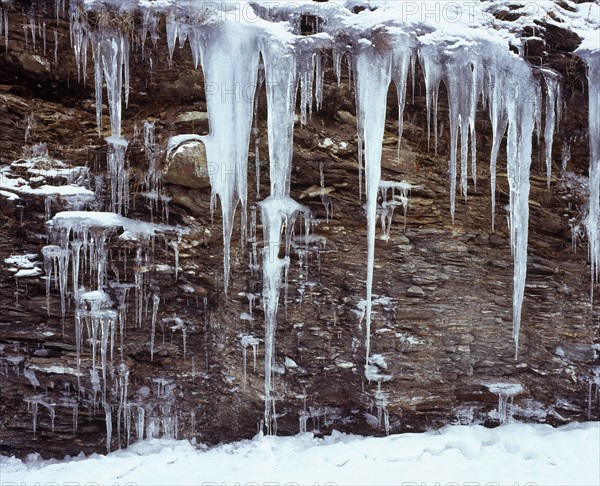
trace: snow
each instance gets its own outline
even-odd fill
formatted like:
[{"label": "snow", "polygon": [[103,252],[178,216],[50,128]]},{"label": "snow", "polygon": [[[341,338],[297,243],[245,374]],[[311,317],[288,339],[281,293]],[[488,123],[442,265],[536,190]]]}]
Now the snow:
[{"label": "snow", "polygon": [[20,199],[18,195],[7,191],[1,190],[0,191],[0,195],[8,199],[9,201],[13,201],[18,200]]},{"label": "snow", "polygon": [[1,456],[2,479],[5,484],[45,484],[49,480],[57,484],[77,483],[116,484],[135,483],[144,485],[185,484],[342,484],[346,485],[371,484],[511,484],[596,485],[600,483],[598,460],[600,453],[600,423],[571,424],[557,430],[547,425],[510,424],[493,429],[476,426],[449,426],[426,433],[393,435],[383,438],[353,436],[336,432],[322,439],[306,433],[291,437],[258,436],[253,439],[215,447],[195,446],[188,441],[162,440],[145,440],[105,456],[94,454],[86,458],[83,454],[63,461],[50,460],[44,461],[34,454],[24,461]]},{"label": "snow", "polygon": [[190,230],[186,228],[177,227],[160,224],[149,223],[142,221],[132,219],[110,212],[65,211],[57,213],[47,224],[52,227],[72,229],[76,231],[80,231],[91,228],[120,228],[140,238],[146,238],[163,233],[173,233],[184,234]]},{"label": "snow", "polygon": [[[1,194],[10,199],[18,199],[18,194],[35,195],[46,196],[51,195],[67,197],[72,196],[84,196],[93,199],[96,197],[93,191],[77,185],[69,185],[59,186],[43,185],[34,189],[23,178],[8,178],[5,169],[0,169],[0,188],[4,189]],[[12,196],[11,193],[17,193]]]},{"label": "snow", "polygon": [[[77,206],[94,201],[96,197],[95,193],[83,186],[88,178],[88,167],[68,167],[61,161],[48,158],[46,144],[41,144],[31,148],[32,158],[13,162],[10,166],[0,167],[0,194],[12,201],[20,200],[20,196],[40,196],[45,198],[48,206],[52,198],[61,198],[71,206]],[[66,179],[68,185],[49,185],[47,179]],[[21,170],[26,170],[28,179],[16,174]],[[39,187],[31,187],[36,183],[40,183]]]},{"label": "snow", "polygon": [[34,269],[22,269],[20,270],[16,273],[14,275],[15,278],[32,277],[38,276],[42,274],[42,273],[41,269],[37,268],[32,268]]}]

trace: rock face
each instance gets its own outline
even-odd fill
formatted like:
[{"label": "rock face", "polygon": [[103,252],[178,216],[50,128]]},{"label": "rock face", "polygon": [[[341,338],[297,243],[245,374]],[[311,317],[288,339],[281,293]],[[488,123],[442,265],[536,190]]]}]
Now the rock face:
[{"label": "rock face", "polygon": [[208,189],[210,185],[206,155],[206,151],[204,145],[201,141],[189,141],[181,144],[171,150],[167,155],[163,176],[163,180],[170,184],[195,189]]},{"label": "rock face", "polygon": [[[512,261],[507,222],[508,182],[502,168],[498,177],[496,227],[491,231],[490,176],[485,164],[480,164],[477,189],[457,204],[455,222],[450,220],[447,169],[449,148],[448,131],[441,126],[438,155],[427,149],[424,80],[417,65],[413,97],[407,103],[401,154],[397,154],[397,100],[395,90],[389,92],[382,165],[386,180],[407,180],[413,185],[407,214],[396,210],[389,239],[377,233],[370,366],[364,370],[364,293],[366,274],[366,223],[358,186],[356,122],[353,87],[345,72],[338,86],[332,65],[327,65],[322,109],[295,129],[291,195],[313,211],[314,238],[310,242],[293,240],[287,292],[282,296],[278,319],[274,379],[278,434],[293,434],[302,429],[326,434],[333,429],[364,434],[423,430],[445,424],[478,422],[494,425],[507,419],[505,405],[514,419],[558,423],[600,418],[598,369],[600,348],[598,290],[591,301],[590,273],[582,227],[586,204],[585,181],[589,160],[587,137],[587,88],[584,63],[572,53],[578,42],[568,30],[542,24],[536,37],[543,45],[528,50],[529,61],[555,69],[563,76],[564,116],[555,142],[552,183],[547,187],[543,143],[534,144],[530,204],[529,258],[519,357],[515,359],[512,337]],[[262,277],[250,266],[256,235],[243,239],[238,216],[233,232],[230,287],[224,295],[221,212],[213,211],[204,143],[190,140],[169,153],[158,153],[164,196],[160,201],[143,191],[151,168],[141,128],[148,119],[154,123],[157,147],[181,133],[208,134],[203,78],[186,49],[175,49],[174,67],[168,65],[166,40],[158,38],[156,46],[132,53],[130,106],[123,110],[123,132],[128,140],[130,218],[187,226],[175,253],[169,243],[147,243],[145,263],[135,261],[135,249],[119,231],[108,236],[108,280],[123,283],[140,274],[147,284],[138,327],[134,292],[129,293],[124,346],[110,350],[109,391],[115,405],[110,414],[95,405],[90,342],[83,343],[78,373],[74,308],[68,298],[63,320],[59,284],[52,279],[47,310],[45,280],[38,275],[15,276],[16,263],[6,263],[0,272],[0,454],[42,453],[43,457],[106,450],[106,421],[113,422],[112,449],[146,436],[167,435],[213,443],[253,436],[259,429],[264,409],[264,317],[261,303]],[[48,156],[99,175],[106,173],[106,145],[95,124],[93,69],[79,82],[66,16],[59,10],[57,20],[53,2],[32,2],[32,11],[4,4],[10,28],[8,51],[0,56],[0,165],[8,165],[42,142],[47,145]],[[0,260],[27,254],[32,268],[43,269],[41,247],[48,244],[46,218],[74,204],[64,194],[49,199],[23,193],[16,201],[0,194]],[[260,221],[253,204],[268,194],[266,92],[260,91],[248,179],[249,221]],[[486,113],[478,113],[478,149],[486,161],[492,144]],[[25,37],[31,16],[45,28],[47,45]],[[100,178],[88,178],[101,203],[110,199],[108,187]],[[439,120],[447,120],[447,94],[441,91]],[[37,184],[60,185],[66,183],[47,174]]]}]

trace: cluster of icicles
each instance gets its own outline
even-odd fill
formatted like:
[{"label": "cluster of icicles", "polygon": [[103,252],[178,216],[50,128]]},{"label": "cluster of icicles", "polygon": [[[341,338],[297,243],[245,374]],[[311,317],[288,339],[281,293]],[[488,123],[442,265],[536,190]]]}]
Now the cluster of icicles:
[{"label": "cluster of icicles", "polygon": [[[161,404],[162,420],[152,415],[145,420],[146,407],[142,403],[128,403],[129,370],[124,361],[124,354],[130,293],[135,293],[135,322],[137,328],[142,328],[147,320],[151,323],[150,360],[154,360],[155,340],[160,296],[150,277],[161,253],[174,259],[174,273],[177,280],[179,261],[179,242],[186,229],[167,225],[142,222],[111,212],[64,211],[57,214],[47,222],[50,244],[42,248],[46,277],[47,313],[51,314],[50,295],[52,284],[59,289],[64,334],[65,319],[71,299],[74,303],[77,389],[80,396],[87,394],[82,382],[81,356],[84,345],[88,343],[91,357],[89,401],[94,412],[99,403],[104,410],[107,434],[106,441],[108,451],[112,441],[113,410],[116,410],[117,439],[120,448],[124,437],[128,446],[132,439],[132,420],[136,421],[136,438],[157,437],[161,422],[163,431],[167,436],[176,436],[176,429],[172,423],[178,416],[171,413],[167,400]],[[154,125],[146,122],[144,136],[146,156],[150,167],[146,182],[150,195],[161,193],[156,173],[153,169],[157,152],[154,142]],[[38,405],[42,404],[51,411],[51,405],[40,395],[30,400],[35,428]],[[109,280],[107,270],[114,257],[123,263],[123,274],[115,270],[116,276]],[[176,322],[171,330],[182,329],[185,356],[186,328],[182,322]],[[118,175],[110,170],[110,162],[115,153],[108,152],[110,182],[117,180]],[[128,208],[129,192],[124,189],[122,210]],[[109,240],[118,239],[123,248],[115,255],[116,250]],[[72,400],[75,427],[77,423],[77,401]],[[111,202],[115,201],[115,190],[119,183],[111,185]],[[120,349],[119,364],[115,366],[115,348]],[[129,248],[134,249],[135,259],[128,262]],[[164,322],[181,319],[174,317],[162,320],[164,341]],[[157,199],[150,197],[151,205]],[[116,396],[118,406],[112,403]],[[115,303],[109,293],[116,297]]]},{"label": "cluster of icicles", "polygon": [[[318,110],[322,99],[326,52],[332,52],[339,83],[344,58],[354,78],[358,126],[360,185],[366,196],[368,246],[365,350],[367,368],[371,356],[370,335],[376,227],[380,212],[379,196],[395,186],[393,181],[382,180],[381,163],[388,88],[393,81],[398,93],[400,140],[402,135],[402,118],[411,73],[413,89],[417,60],[423,70],[426,88],[428,133],[437,152],[438,124],[438,98],[442,82],[448,94],[450,130],[450,213],[454,217],[457,183],[462,196],[467,199],[469,172],[474,186],[477,182],[475,116],[481,108],[488,110],[493,134],[492,152],[485,162],[490,164],[492,199],[492,228],[495,215],[496,164],[502,142],[506,138],[507,168],[510,191],[510,234],[514,260],[513,335],[517,354],[527,262],[529,178],[533,136],[545,139],[548,180],[550,184],[553,137],[560,119],[561,92],[559,75],[547,69],[534,69],[506,45],[468,32],[463,37],[407,27],[391,20],[389,28],[375,34],[372,28],[346,29],[343,39],[336,37],[336,21],[322,22],[326,32],[305,37],[267,26],[265,19],[255,22],[232,21],[207,9],[201,2],[170,6],[140,7],[141,29],[138,36],[109,24],[90,27],[83,3],[73,0],[70,7],[71,39],[79,71],[85,83],[89,47],[93,56],[98,128],[101,124],[103,89],[106,85],[112,135],[107,138],[109,172],[111,179],[111,211],[121,214],[127,213],[128,187],[125,157],[128,143],[121,134],[122,103],[128,104],[130,41],[136,37],[143,57],[147,36],[157,45],[160,24],[165,21],[169,60],[173,58],[175,47],[189,43],[196,68],[203,68],[210,133],[202,138],[210,167],[218,168],[210,172],[213,200],[219,198],[223,222],[225,290],[228,286],[230,245],[236,210],[240,205],[242,238],[246,237],[248,200],[247,189],[248,154],[256,110],[256,94],[264,83],[267,92],[270,195],[259,204],[264,232],[263,271],[263,303],[265,315],[265,392],[264,428],[271,434],[275,425],[273,378],[275,335],[279,295],[288,271],[291,230],[298,215],[308,211],[290,197],[294,123],[298,90],[300,94],[300,121],[304,123],[315,105]],[[600,133],[599,119],[600,65],[597,52],[588,54],[590,90],[590,135],[592,150],[590,208],[587,220],[593,284],[600,268],[600,189]],[[102,335],[102,360],[106,354],[105,334],[116,327],[107,322],[120,322],[120,314],[103,308],[101,264],[97,264],[98,292],[81,296],[82,310],[77,318]],[[97,249],[103,235],[95,235]],[[399,187],[407,198],[406,187]],[[61,264],[60,250],[56,261]],[[97,8],[93,2],[87,8]]]}]

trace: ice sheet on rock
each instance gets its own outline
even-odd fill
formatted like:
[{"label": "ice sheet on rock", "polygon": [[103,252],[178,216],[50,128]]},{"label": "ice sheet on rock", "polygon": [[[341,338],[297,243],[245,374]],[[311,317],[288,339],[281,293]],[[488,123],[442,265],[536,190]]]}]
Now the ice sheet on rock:
[{"label": "ice sheet on rock", "polygon": [[96,199],[95,193],[84,187],[76,185],[66,185],[60,186],[48,185],[44,185],[34,188],[29,185],[26,180],[20,177],[15,177],[7,167],[0,169],[0,188],[17,194],[28,195],[50,196],[50,195],[68,198],[78,196],[90,200]]},{"label": "ice sheet on rock", "polygon": [[70,167],[63,162],[49,157],[46,144],[42,143],[34,146],[26,151],[27,158],[14,161],[8,166],[0,167],[0,189],[7,189],[1,192],[12,200],[19,200],[19,195],[45,198],[46,207],[46,215],[49,219],[50,206],[58,204],[67,209],[83,209],[95,206],[96,194],[89,189],[89,172],[87,167]]},{"label": "ice sheet on rock", "polygon": [[179,135],[170,137],[167,143],[167,155],[171,154],[178,149],[181,145],[185,143],[198,141],[201,142],[204,140],[202,136],[193,134],[187,134],[183,135]]}]

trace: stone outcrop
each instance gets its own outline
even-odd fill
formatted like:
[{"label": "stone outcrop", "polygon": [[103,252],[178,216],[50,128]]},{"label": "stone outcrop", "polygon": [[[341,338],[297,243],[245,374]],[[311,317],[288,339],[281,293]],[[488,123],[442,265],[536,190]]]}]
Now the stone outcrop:
[{"label": "stone outcrop", "polygon": [[[292,195],[313,211],[315,239],[307,249],[294,245],[285,305],[280,306],[276,343],[276,407],[279,434],[295,434],[302,428],[324,434],[334,429],[361,434],[384,434],[387,420],[391,432],[424,430],[450,423],[499,423],[497,382],[522,386],[512,399],[511,415],[518,420],[560,423],[600,418],[598,374],[600,348],[598,291],[592,303],[586,243],[582,229],[586,200],[584,182],[589,160],[587,137],[587,88],[584,63],[572,53],[577,44],[576,35],[552,25],[542,25],[527,52],[530,62],[550,67],[561,73],[566,109],[555,144],[551,187],[547,188],[543,143],[534,145],[530,207],[529,259],[519,357],[515,360],[512,336],[512,262],[507,223],[508,183],[502,168],[498,177],[496,229],[491,231],[490,182],[486,163],[492,140],[486,113],[478,114],[480,163],[477,189],[457,205],[454,225],[450,220],[448,186],[448,130],[442,127],[438,155],[428,150],[423,76],[417,67],[414,96],[408,100],[400,158],[397,154],[397,103],[395,90],[390,90],[382,166],[387,180],[408,180],[413,186],[407,215],[397,210],[389,239],[377,239],[371,348],[380,358],[371,372],[390,377],[379,385],[365,379],[362,310],[366,273],[366,224],[358,187],[357,145],[354,94],[346,72],[338,87],[331,64],[327,68],[322,111],[314,113],[306,126],[295,125]],[[133,422],[139,409],[145,409],[146,427],[158,427],[180,437],[211,443],[249,437],[257,432],[263,411],[263,311],[259,301],[263,280],[247,266],[253,242],[242,241],[238,215],[232,243],[231,280],[227,297],[223,291],[221,212],[211,213],[211,194],[203,144],[197,140],[160,159],[169,223],[191,228],[179,244],[179,272],[170,248],[156,248],[149,279],[159,298],[154,356],[150,348],[151,301],[145,304],[142,328],[129,321],[123,360],[129,370],[128,396]],[[52,283],[49,317],[46,308],[46,282],[38,276],[17,278],[6,263],[0,271],[0,453],[21,455],[36,451],[45,457],[105,450],[106,415],[89,401],[91,354],[83,350],[80,381],[77,376],[73,307],[61,319],[59,291]],[[9,4],[9,45],[6,55],[0,47],[0,164],[8,165],[37,143],[45,143],[50,157],[105,174],[106,146],[96,127],[92,67],[88,67],[88,83],[79,82],[65,15],[56,20],[52,2],[34,2],[36,22],[47,22],[47,51],[25,39],[28,10]],[[123,132],[129,140],[130,217],[158,221],[162,213],[141,191],[148,170],[142,130],[145,119],[154,121],[158,145],[165,147],[171,136],[208,133],[202,73],[194,70],[189,50],[175,49],[174,68],[169,66],[164,38],[154,47],[147,45],[145,57],[132,52],[130,101],[123,113]],[[13,255],[27,255],[43,269],[40,247],[46,245],[45,200],[23,196],[15,202],[0,195],[0,263]],[[258,143],[251,146],[248,180],[250,204],[268,193],[265,95],[262,91],[257,114]],[[115,236],[110,239],[109,279],[130,274],[134,253]],[[126,444],[125,430],[113,430],[112,448]],[[439,120],[447,120],[447,98],[442,91]],[[59,198],[49,205],[52,215],[64,208]],[[257,184],[254,164],[257,149],[261,176]],[[118,382],[119,372],[115,364],[112,381]],[[131,440],[138,438],[132,423]]]}]

